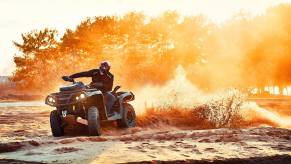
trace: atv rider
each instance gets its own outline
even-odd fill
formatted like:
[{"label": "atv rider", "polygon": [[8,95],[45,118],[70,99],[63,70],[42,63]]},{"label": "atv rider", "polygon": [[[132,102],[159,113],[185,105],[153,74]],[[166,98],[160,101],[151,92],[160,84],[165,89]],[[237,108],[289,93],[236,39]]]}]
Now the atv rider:
[{"label": "atv rider", "polygon": [[90,83],[90,87],[99,89],[103,94],[105,99],[106,109],[110,115],[114,113],[111,110],[112,106],[113,106],[116,99],[114,95],[111,92],[113,85],[114,76],[109,71],[111,66],[109,61],[105,61],[101,62],[101,63],[99,69],[94,69],[87,71],[74,74],[69,76],[68,78],[71,79],[82,77],[92,77],[92,82]]}]

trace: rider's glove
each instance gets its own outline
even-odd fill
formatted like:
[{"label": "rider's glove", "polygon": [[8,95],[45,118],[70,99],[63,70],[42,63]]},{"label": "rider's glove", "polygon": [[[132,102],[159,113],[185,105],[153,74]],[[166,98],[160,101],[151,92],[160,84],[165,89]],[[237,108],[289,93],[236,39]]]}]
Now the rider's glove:
[{"label": "rider's glove", "polygon": [[71,78],[68,76],[62,76],[62,78],[65,82],[66,81],[72,82],[73,80],[73,78]]}]

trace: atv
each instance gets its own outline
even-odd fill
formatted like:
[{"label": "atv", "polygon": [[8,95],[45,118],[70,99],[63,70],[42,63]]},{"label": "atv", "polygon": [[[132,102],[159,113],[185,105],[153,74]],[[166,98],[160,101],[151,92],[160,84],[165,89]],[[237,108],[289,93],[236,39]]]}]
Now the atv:
[{"label": "atv", "polygon": [[[135,127],[136,123],[136,116],[135,111],[132,105],[127,102],[134,100],[135,96],[132,92],[116,92],[121,86],[116,86],[112,92],[115,97],[115,102],[111,110],[106,109],[104,98],[102,92],[91,85],[85,85],[81,82],[76,82],[72,79],[70,80],[63,78],[64,80],[74,83],[71,85],[59,88],[59,92],[50,94],[46,98],[45,102],[47,105],[57,108],[50,112],[50,123],[52,135],[56,137],[63,136],[65,127],[68,123],[67,119],[74,120],[78,124],[82,124],[88,127],[88,131],[90,136],[97,136],[101,135],[101,131],[100,122],[107,121],[116,121],[119,127],[126,128]],[[108,113],[108,111],[113,111],[112,113]]]}]

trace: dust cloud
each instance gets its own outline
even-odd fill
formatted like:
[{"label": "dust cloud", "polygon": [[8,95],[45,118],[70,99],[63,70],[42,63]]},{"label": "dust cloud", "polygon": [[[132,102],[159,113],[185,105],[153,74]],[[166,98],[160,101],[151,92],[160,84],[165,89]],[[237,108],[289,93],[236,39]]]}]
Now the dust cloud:
[{"label": "dust cloud", "polygon": [[290,128],[291,126],[290,118],[282,116],[272,111],[260,107],[254,102],[249,102],[247,99],[247,95],[238,89],[234,88],[229,88],[217,90],[210,93],[207,93],[201,90],[194,84],[189,81],[186,77],[186,73],[182,66],[178,66],[175,72],[175,77],[164,85],[158,86],[148,85],[139,90],[135,91],[136,95],[136,99],[133,104],[139,117],[138,118],[138,124],[141,126],[154,126],[162,127],[165,125],[186,127],[186,126],[204,129],[205,128],[239,127],[263,126],[273,126],[277,127]]}]

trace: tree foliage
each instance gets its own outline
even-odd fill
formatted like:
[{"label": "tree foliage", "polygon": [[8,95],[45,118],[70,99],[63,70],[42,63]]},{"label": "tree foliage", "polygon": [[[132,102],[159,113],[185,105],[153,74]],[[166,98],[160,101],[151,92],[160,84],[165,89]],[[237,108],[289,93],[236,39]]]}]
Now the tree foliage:
[{"label": "tree foliage", "polygon": [[22,42],[13,42],[21,53],[14,57],[16,68],[13,78],[14,82],[18,80],[21,87],[28,89],[32,88],[45,91],[53,88],[59,82],[61,76],[88,69],[96,68],[102,59],[112,61],[112,71],[115,75],[116,81],[126,87],[133,87],[148,84],[161,84],[172,78],[178,65],[182,65],[186,71],[188,78],[205,89],[229,86],[261,86],[275,84],[285,85],[291,82],[291,45],[291,24],[289,20],[291,13],[291,6],[286,4],[271,8],[263,15],[253,17],[240,13],[222,25],[213,24],[202,16],[183,17],[174,12],[167,12],[155,18],[150,18],[140,13],[130,13],[122,17],[110,16],[100,16],[92,18],[88,18],[80,23],[75,30],[68,29],[58,41],[56,30],[45,29],[22,34]]}]

